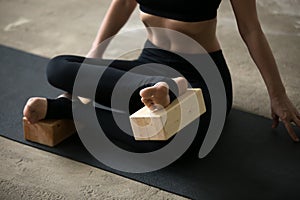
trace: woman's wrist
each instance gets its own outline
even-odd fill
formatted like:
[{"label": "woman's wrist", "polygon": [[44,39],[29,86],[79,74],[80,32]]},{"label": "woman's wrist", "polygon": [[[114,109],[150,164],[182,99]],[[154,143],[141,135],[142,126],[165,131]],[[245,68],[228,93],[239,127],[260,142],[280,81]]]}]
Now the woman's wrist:
[{"label": "woman's wrist", "polygon": [[278,100],[288,97],[287,96],[285,89],[284,88],[280,90],[279,89],[273,92],[270,92],[269,94],[271,101]]},{"label": "woman's wrist", "polygon": [[98,46],[92,46],[88,53],[87,53],[86,57],[91,58],[102,58],[104,53],[104,50],[102,49]]},{"label": "woman's wrist", "polygon": [[95,49],[99,47],[100,43],[101,42],[93,42],[91,46],[91,49]]},{"label": "woman's wrist", "polygon": [[280,76],[279,78],[279,75],[277,79],[272,78],[274,79],[270,80],[270,77],[268,81],[265,81],[269,95],[271,99],[276,98],[278,98],[286,96],[286,91],[284,86],[282,82]]}]

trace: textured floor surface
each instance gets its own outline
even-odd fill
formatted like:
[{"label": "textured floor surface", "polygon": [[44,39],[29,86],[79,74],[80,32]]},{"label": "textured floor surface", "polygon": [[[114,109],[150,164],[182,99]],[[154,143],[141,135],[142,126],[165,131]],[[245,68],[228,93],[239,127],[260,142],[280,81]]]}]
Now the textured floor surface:
[{"label": "textured floor surface", "polygon": [[[181,199],[181,197],[111,174],[107,172],[19,144],[0,137],[0,199],[43,199],[47,198],[54,199],[82,199],[86,198],[101,199]],[[77,1],[73,0],[58,1],[34,0],[0,0],[0,43],[9,46],[48,57],[67,53],[85,55],[88,51],[105,11],[109,4],[108,0]],[[293,0],[258,0],[257,3],[263,28],[272,48],[289,95],[299,110],[300,109],[299,88],[300,70],[299,66],[300,40],[300,16],[299,12],[300,2]],[[232,73],[234,88],[234,106],[243,110],[269,117],[269,103],[265,87],[255,66],[247,53],[247,49],[239,37],[231,9],[228,2],[224,0],[220,10],[219,17],[218,36],[221,42],[224,53]],[[130,31],[143,26],[138,20],[138,11],[132,17],[128,25],[124,27],[124,31]],[[130,45],[130,41],[124,41],[116,48],[112,48],[106,56],[114,55],[121,49],[122,45]],[[1,102],[3,107],[5,102]]]}]

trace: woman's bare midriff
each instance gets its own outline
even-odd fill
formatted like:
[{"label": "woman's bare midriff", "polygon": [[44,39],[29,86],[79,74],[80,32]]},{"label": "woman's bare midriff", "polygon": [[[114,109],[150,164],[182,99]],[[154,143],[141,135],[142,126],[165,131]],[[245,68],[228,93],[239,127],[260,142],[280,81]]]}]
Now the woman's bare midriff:
[{"label": "woman's bare midriff", "polygon": [[[192,39],[202,46],[206,52],[212,52],[220,50],[220,46],[216,36],[216,25],[217,21],[216,18],[210,20],[198,22],[186,22],[174,20],[152,15],[146,13],[140,12],[140,18],[144,24],[147,28],[148,32],[148,39],[154,44],[159,47],[169,50],[178,52],[189,53],[199,53],[199,45],[191,45]],[[177,32],[183,33],[185,36],[182,37],[182,34],[178,34]]]}]

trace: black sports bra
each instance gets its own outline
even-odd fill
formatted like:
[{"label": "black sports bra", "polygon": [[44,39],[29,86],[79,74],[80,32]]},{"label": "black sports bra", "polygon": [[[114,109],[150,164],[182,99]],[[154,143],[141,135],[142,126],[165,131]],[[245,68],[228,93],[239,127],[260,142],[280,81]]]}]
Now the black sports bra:
[{"label": "black sports bra", "polygon": [[188,22],[195,22],[209,20],[215,18],[217,15],[217,10],[222,0],[136,0],[140,6],[140,10],[146,13],[158,16],[176,20]]}]

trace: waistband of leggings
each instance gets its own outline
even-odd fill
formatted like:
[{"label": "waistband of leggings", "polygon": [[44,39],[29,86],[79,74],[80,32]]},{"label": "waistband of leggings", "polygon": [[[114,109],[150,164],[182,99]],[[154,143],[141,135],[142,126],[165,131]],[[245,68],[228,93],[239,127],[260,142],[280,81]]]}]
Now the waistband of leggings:
[{"label": "waistband of leggings", "polygon": [[166,50],[159,47],[154,44],[148,39],[145,42],[144,46],[144,50],[148,50],[147,49],[151,51],[151,49],[156,50],[154,49],[159,50],[167,52],[171,52],[175,54],[187,56],[199,56],[203,55],[204,56],[208,54],[212,57],[219,56],[223,56],[222,50],[221,49],[216,51],[210,52],[204,52],[197,54],[179,52],[171,51]]}]

